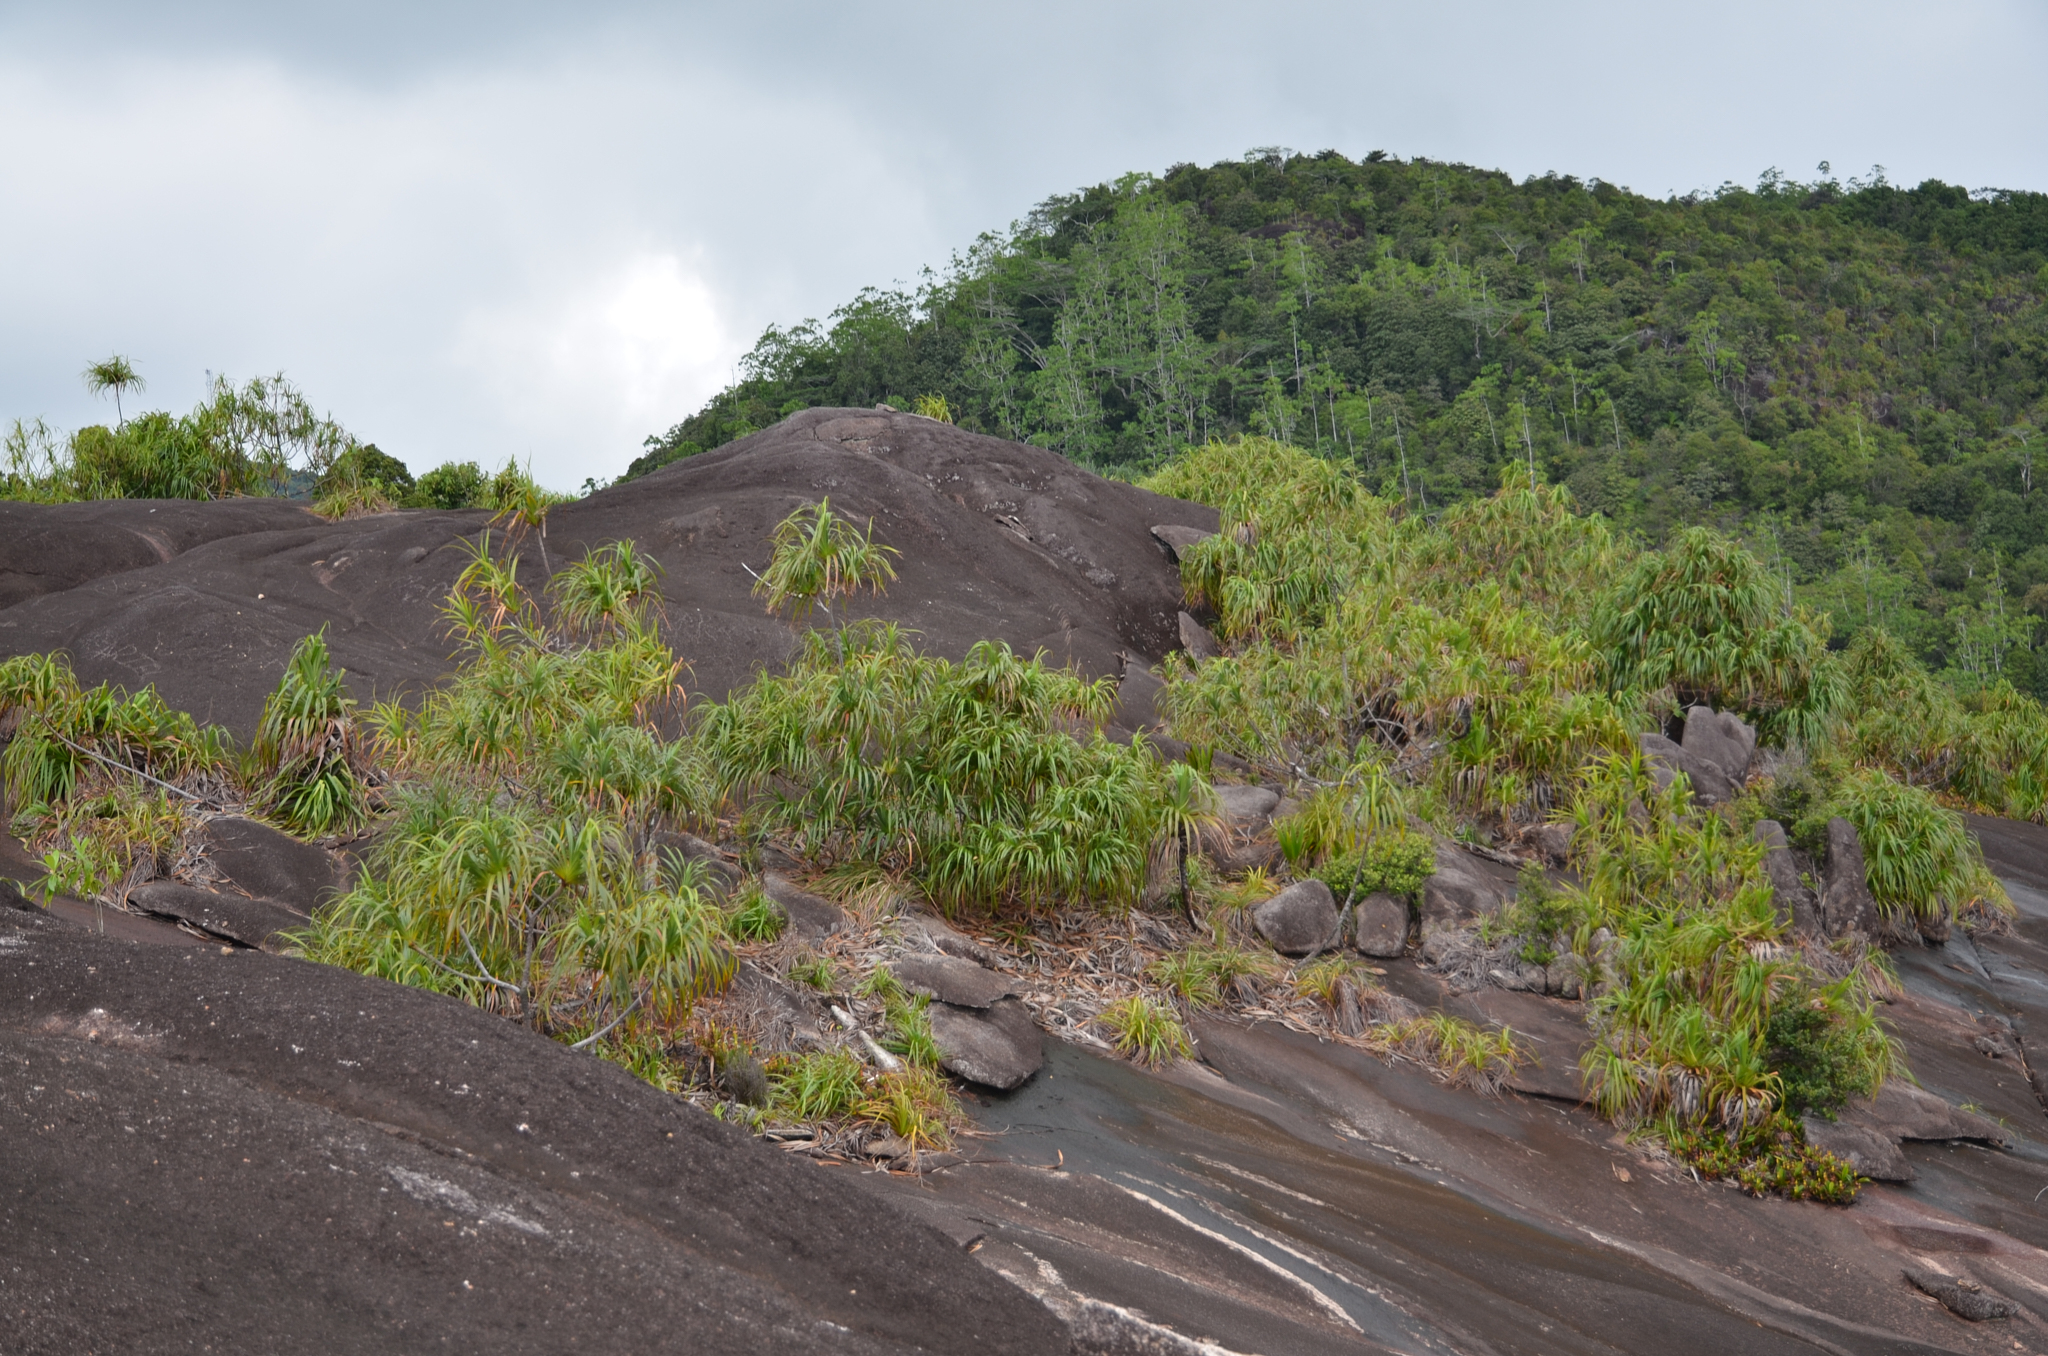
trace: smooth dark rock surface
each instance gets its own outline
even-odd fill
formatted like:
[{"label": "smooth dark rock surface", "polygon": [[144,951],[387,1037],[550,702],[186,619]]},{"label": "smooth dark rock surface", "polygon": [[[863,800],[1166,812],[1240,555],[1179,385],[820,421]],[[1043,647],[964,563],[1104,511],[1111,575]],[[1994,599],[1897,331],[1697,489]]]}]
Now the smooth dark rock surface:
[{"label": "smooth dark rock surface", "polygon": [[171,881],[152,881],[136,887],[128,896],[130,907],[155,915],[183,921],[210,933],[264,950],[281,951],[289,944],[282,934],[308,926],[309,918],[269,900],[203,890]]},{"label": "smooth dark rock surface", "polygon": [[0,1183],[8,1352],[500,1351],[1067,1352],[1068,1332],[1053,1315],[936,1232],[860,1190],[851,1174],[787,1156],[633,1078],[629,1073],[450,999],[260,952],[152,947],[101,939],[46,918],[0,911]]},{"label": "smooth dark rock surface", "polygon": [[[628,538],[662,567],[665,618],[692,690],[718,700],[793,650],[789,625],[763,613],[745,566],[760,567],[775,523],[821,498],[903,553],[887,595],[862,595],[847,616],[880,616],[916,629],[921,646],[955,657],[989,637],[1098,677],[1121,672],[1125,654],[1148,666],[1178,645],[1179,573],[1150,533],[1155,523],[1213,530],[1216,511],[1091,475],[1056,453],[888,410],[810,409],[738,441],[554,509],[548,517],[547,565],[557,570],[589,548]],[[185,527],[153,545],[168,506],[135,500],[71,506],[0,505],[0,655],[66,649],[86,683],[108,680],[133,690],[155,681],[170,705],[250,735],[295,643],[322,627],[357,699],[415,694],[450,670],[452,649],[437,609],[491,516],[483,512],[389,512],[329,524],[288,503],[248,500],[174,506]],[[521,581],[534,588],[546,582],[541,550],[530,539],[521,549]]]},{"label": "smooth dark rock surface", "polygon": [[202,834],[208,860],[233,886],[254,897],[272,900],[308,918],[345,887],[340,865],[332,855],[257,820],[224,815],[207,822]]}]

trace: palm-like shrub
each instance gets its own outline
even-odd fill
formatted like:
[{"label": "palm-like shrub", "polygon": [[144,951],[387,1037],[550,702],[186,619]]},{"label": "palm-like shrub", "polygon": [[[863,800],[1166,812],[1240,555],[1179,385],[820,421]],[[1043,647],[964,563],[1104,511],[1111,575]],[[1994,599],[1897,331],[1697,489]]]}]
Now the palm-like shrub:
[{"label": "palm-like shrub", "polygon": [[1115,687],[1017,656],[1001,643],[981,642],[958,664],[921,654],[895,625],[863,621],[838,630],[807,633],[787,673],[764,677],[703,713],[697,742],[726,795],[745,808],[751,832],[782,837],[820,863],[866,862],[909,873],[943,906],[1078,900],[1133,903],[1143,884],[1147,856],[1163,834],[1161,768],[1146,752],[1077,732],[1106,719]]},{"label": "palm-like shrub", "polygon": [[769,566],[758,578],[754,592],[765,597],[768,612],[779,612],[787,606],[798,619],[807,619],[813,608],[823,604],[829,616],[833,599],[853,597],[864,588],[880,592],[897,577],[889,558],[898,552],[873,540],[872,522],[864,529],[833,513],[826,498],[816,504],[793,512],[774,528]]},{"label": "palm-like shrub", "polygon": [[1591,642],[1603,658],[1610,687],[1648,692],[1670,689],[1681,706],[1700,703],[1755,712],[1767,732],[1809,741],[1819,734],[1844,697],[1840,675],[1825,660],[1824,636],[1810,618],[1787,612],[1778,583],[1749,551],[1707,527],[1683,529],[1665,552],[1643,555],[1601,600],[1591,622]]},{"label": "palm-like shrub", "polygon": [[1862,841],[1867,883],[1876,902],[1894,927],[1910,932],[1913,922],[1941,928],[1972,904],[2009,909],[2004,890],[1985,868],[1978,845],[1960,815],[1920,788],[1903,785],[1877,769],[1852,771],[1838,783],[1826,809],[1854,824]]},{"label": "palm-like shrub", "polygon": [[678,709],[680,663],[661,640],[651,564],[623,544],[593,551],[555,576],[547,603],[519,585],[516,559],[495,558],[486,533],[442,610],[464,662],[414,713],[389,703],[372,713],[378,753],[399,782],[396,812],[358,888],[321,916],[303,939],[308,956],[451,992],[517,1015],[539,1027],[596,1040],[628,1022],[674,1024],[695,1000],[730,977],[729,919],[702,888],[701,873],[677,869],[654,849],[661,830],[695,823],[708,799],[707,778],[692,744],[663,737],[658,726]]},{"label": "palm-like shrub", "polygon": [[347,693],[342,672],[333,670],[323,632],[305,637],[295,649],[276,690],[267,698],[253,752],[265,780],[261,801],[287,828],[303,834],[318,835],[350,828],[361,822],[367,811],[366,791],[361,774],[362,751],[354,714],[355,702]]}]

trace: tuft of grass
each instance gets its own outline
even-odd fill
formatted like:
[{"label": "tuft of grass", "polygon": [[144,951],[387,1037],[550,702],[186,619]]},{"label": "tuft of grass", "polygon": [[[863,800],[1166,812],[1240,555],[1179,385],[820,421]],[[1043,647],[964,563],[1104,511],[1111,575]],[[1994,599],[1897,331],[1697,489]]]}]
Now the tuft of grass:
[{"label": "tuft of grass", "polygon": [[687,1074],[667,1053],[667,1042],[655,1033],[637,1033],[630,1037],[614,1034],[596,1042],[594,1049],[599,1057],[619,1065],[649,1084],[673,1095],[684,1091],[689,1081]]},{"label": "tuft of grass", "polygon": [[784,1056],[770,1062],[769,1073],[772,1111],[800,1123],[838,1120],[848,1116],[862,1105],[866,1095],[865,1070],[859,1059],[849,1051],[837,1049],[806,1052],[797,1056]]},{"label": "tuft of grass", "polygon": [[1489,1093],[1497,1091],[1522,1058],[1510,1029],[1505,1027],[1483,1028],[1443,1012],[1432,1012],[1385,1029],[1384,1036],[1416,1058],[1438,1070],[1449,1081]]},{"label": "tuft of grass", "polygon": [[767,897],[758,880],[750,879],[743,884],[726,916],[725,932],[737,942],[772,941],[780,936],[786,925],[786,919]]},{"label": "tuft of grass", "polygon": [[1218,943],[1198,941],[1182,950],[1162,956],[1148,970],[1148,977],[1174,993],[1181,1002],[1196,1008],[1220,1006],[1225,995],[1241,977],[1269,977],[1275,966],[1268,957],[1245,949]]},{"label": "tuft of grass", "polygon": [[1110,1004],[1095,1019],[1110,1034],[1112,1046],[1125,1056],[1154,1067],[1192,1056],[1192,1046],[1180,1021],[1170,1006],[1148,996],[1135,995]]},{"label": "tuft of grass", "polygon": [[1316,999],[1334,1008],[1338,1003],[1338,985],[1347,981],[1362,989],[1372,986],[1371,974],[1362,963],[1335,954],[1314,959],[1299,967],[1293,975],[1292,982],[1297,994]]},{"label": "tuft of grass", "polygon": [[791,980],[825,993],[837,992],[840,985],[840,977],[836,967],[830,958],[812,953],[803,953],[792,961],[787,972]]},{"label": "tuft of grass", "polygon": [[857,1109],[858,1118],[890,1132],[917,1149],[951,1147],[951,1123],[961,1119],[960,1107],[943,1078],[930,1068],[915,1066],[902,1072],[881,1075]]},{"label": "tuft of grass", "polygon": [[883,1047],[901,1056],[914,1068],[936,1070],[942,1057],[932,1032],[928,1010],[930,1000],[925,994],[891,997],[885,1006],[885,1021],[889,1031],[882,1041]]}]

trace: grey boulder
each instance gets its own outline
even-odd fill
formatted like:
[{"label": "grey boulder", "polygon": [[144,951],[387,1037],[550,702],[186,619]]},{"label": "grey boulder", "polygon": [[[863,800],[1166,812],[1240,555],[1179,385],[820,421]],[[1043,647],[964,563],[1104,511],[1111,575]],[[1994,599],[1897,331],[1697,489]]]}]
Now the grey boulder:
[{"label": "grey boulder", "polygon": [[1253,785],[1222,785],[1215,788],[1220,814],[1235,826],[1255,828],[1267,823],[1280,800],[1279,794],[1265,787]]},{"label": "grey boulder", "polygon": [[1222,653],[1222,647],[1212,632],[1187,612],[1181,610],[1178,614],[1178,630],[1181,647],[1197,665],[1214,658]]},{"label": "grey boulder", "polygon": [[1637,738],[1660,789],[1667,789],[1681,772],[1688,779],[1696,804],[1705,807],[1719,804],[1730,798],[1734,788],[1732,780],[1718,765],[1689,752],[1677,742],[1657,733],[1643,733]]},{"label": "grey boulder", "polygon": [[1788,845],[1782,825],[1774,820],[1761,820],[1754,826],[1754,837],[1766,847],[1764,866],[1772,885],[1780,923],[1789,925],[1798,933],[1818,936],[1822,929],[1819,900],[1803,880]]},{"label": "grey boulder", "polygon": [[1405,949],[1409,928],[1409,910],[1406,901],[1387,893],[1376,892],[1357,902],[1355,909],[1355,946],[1358,951],[1368,956],[1382,958],[1399,957]]},{"label": "grey boulder", "polygon": [[1044,1059],[1042,1034],[1021,1000],[1003,997],[983,1009],[960,1007],[941,1002],[933,1002],[926,1010],[943,1069],[963,1079],[999,1090],[1010,1090],[1021,1084],[1041,1067]]},{"label": "grey boulder", "polygon": [[830,901],[802,889],[779,872],[770,871],[764,874],[762,881],[764,893],[782,914],[791,931],[800,937],[818,939],[843,930],[849,921],[845,913]]},{"label": "grey boulder", "polygon": [[1216,534],[1202,529],[1173,525],[1155,525],[1150,530],[1151,534],[1165,549],[1170,559],[1179,564],[1181,554],[1187,547]]},{"label": "grey boulder", "polygon": [[1328,886],[1317,879],[1298,881],[1253,908],[1253,925],[1275,950],[1287,956],[1306,956],[1325,949],[1335,940],[1339,921],[1337,905]]},{"label": "grey boulder", "polygon": [[1014,984],[1006,977],[971,961],[946,955],[905,957],[889,964],[892,974],[905,988],[957,1007],[985,1009],[1014,992]]},{"label": "grey boulder", "polygon": [[1568,859],[1571,844],[1575,834],[1575,826],[1567,822],[1551,822],[1533,826],[1524,833],[1523,840],[1526,845],[1532,848],[1546,860],[1555,865],[1564,865]]},{"label": "grey boulder", "polygon": [[1821,915],[1829,935],[1839,937],[1855,932],[1874,937],[1877,924],[1877,909],[1867,884],[1864,856],[1859,833],[1847,820],[1838,817],[1830,820],[1827,826],[1827,853],[1820,899]]},{"label": "grey boulder", "polygon": [[1224,785],[1215,787],[1221,823],[1204,831],[1200,840],[1201,851],[1222,874],[1233,875],[1258,867],[1272,866],[1278,856],[1278,846],[1269,833],[1272,813],[1280,800],[1278,793],[1256,785]]},{"label": "grey boulder", "polygon": [[1802,1123],[1807,1144],[1841,1158],[1859,1175],[1880,1181],[1909,1182],[1917,1175],[1904,1156],[1895,1140],[1865,1125],[1836,1121],[1831,1122],[1808,1115]]},{"label": "grey boulder", "polygon": [[1700,705],[1686,710],[1681,746],[1688,755],[1713,765],[1738,789],[1745,781],[1757,741],[1757,731],[1732,712],[1717,712],[1708,706]]}]

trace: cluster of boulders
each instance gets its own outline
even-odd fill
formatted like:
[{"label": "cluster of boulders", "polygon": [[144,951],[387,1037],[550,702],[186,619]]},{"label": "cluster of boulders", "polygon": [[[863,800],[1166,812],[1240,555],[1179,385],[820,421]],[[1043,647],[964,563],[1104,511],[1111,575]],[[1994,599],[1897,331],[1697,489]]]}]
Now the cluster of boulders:
[{"label": "cluster of boulders", "polygon": [[[897,920],[897,945],[887,964],[900,985],[931,1000],[926,1010],[943,1070],[966,1081],[1001,1091],[1016,1088],[1044,1064],[1043,1037],[1011,978],[996,968],[994,954],[937,918],[913,912]],[[799,1051],[828,1043],[846,1043],[879,1062],[875,1033],[862,1030],[849,996],[823,994],[787,981],[749,962],[743,964],[725,1000],[761,1038],[760,1054]],[[792,936],[815,944],[849,928],[852,920],[833,902],[801,888],[785,874],[771,869],[762,876],[763,893]],[[739,1101],[765,1102],[765,1083],[757,1096],[737,1096],[743,1089],[719,1072],[720,1086]]]}]

